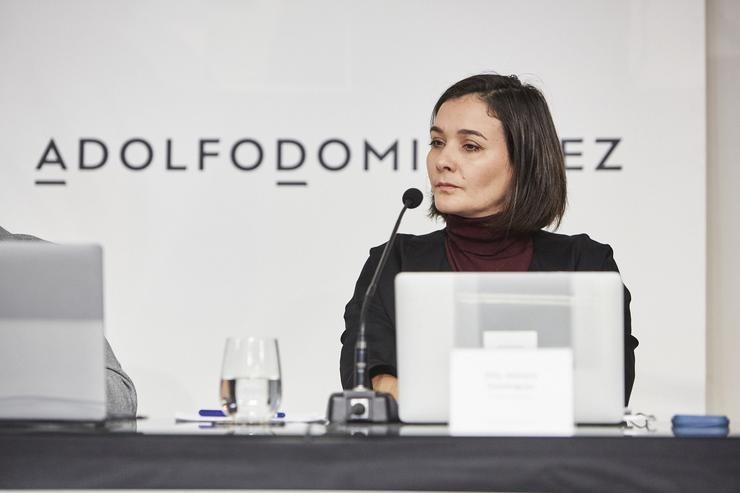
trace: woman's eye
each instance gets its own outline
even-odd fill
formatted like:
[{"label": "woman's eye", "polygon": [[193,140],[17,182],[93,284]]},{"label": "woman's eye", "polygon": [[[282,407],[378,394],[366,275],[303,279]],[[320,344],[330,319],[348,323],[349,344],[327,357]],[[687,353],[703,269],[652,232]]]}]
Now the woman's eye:
[{"label": "woman's eye", "polygon": [[432,147],[440,147],[444,145],[444,142],[439,139],[432,139],[429,145]]},{"label": "woman's eye", "polygon": [[469,144],[464,144],[463,147],[466,151],[471,152],[475,152],[480,150],[480,146],[479,146],[475,144],[467,143]]}]

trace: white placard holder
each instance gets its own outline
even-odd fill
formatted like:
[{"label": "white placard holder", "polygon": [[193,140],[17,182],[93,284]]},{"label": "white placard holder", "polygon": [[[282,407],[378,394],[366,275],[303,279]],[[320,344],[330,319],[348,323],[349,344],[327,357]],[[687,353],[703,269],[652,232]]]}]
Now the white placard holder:
[{"label": "white placard holder", "polygon": [[454,435],[572,435],[574,430],[573,375],[572,352],[569,348],[521,349],[454,349],[450,356],[450,433]]}]

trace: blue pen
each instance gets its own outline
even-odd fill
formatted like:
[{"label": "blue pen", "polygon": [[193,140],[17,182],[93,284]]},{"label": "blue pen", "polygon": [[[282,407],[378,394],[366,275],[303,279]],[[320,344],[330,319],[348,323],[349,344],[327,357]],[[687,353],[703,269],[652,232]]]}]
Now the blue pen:
[{"label": "blue pen", "polygon": [[[222,410],[214,409],[202,409],[197,413],[202,417],[226,417]],[[277,411],[275,418],[285,418],[286,414],[282,411]]]},{"label": "blue pen", "polygon": [[225,415],[222,410],[206,409],[202,409],[198,411],[199,416],[206,417],[225,417]]}]

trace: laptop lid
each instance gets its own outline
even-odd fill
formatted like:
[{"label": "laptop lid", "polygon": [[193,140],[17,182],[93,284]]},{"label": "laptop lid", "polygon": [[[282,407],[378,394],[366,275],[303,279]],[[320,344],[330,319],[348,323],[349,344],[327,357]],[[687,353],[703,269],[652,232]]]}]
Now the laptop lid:
[{"label": "laptop lid", "polygon": [[572,347],[574,363],[574,408],[576,422],[582,424],[619,423],[624,416],[624,363],[623,288],[619,274],[610,272],[432,273],[404,272],[397,276],[395,282],[396,310],[397,366],[399,384],[399,415],[403,422],[447,422],[449,418],[449,353],[454,348],[486,347],[492,341],[512,341],[543,347]]},{"label": "laptop lid", "polygon": [[59,245],[36,242],[1,242],[0,247],[0,420],[64,420],[95,421],[104,419],[106,415],[103,310],[102,249],[95,245]]}]

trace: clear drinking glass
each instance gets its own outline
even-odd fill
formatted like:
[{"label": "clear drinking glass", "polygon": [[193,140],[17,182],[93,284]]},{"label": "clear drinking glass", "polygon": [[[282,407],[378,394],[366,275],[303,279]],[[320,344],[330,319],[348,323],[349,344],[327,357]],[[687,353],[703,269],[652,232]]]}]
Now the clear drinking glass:
[{"label": "clear drinking glass", "polygon": [[281,400],[281,375],[277,340],[273,338],[245,337],[227,338],[224,352],[220,390],[223,412],[238,422],[255,423],[269,422],[275,415]]}]

